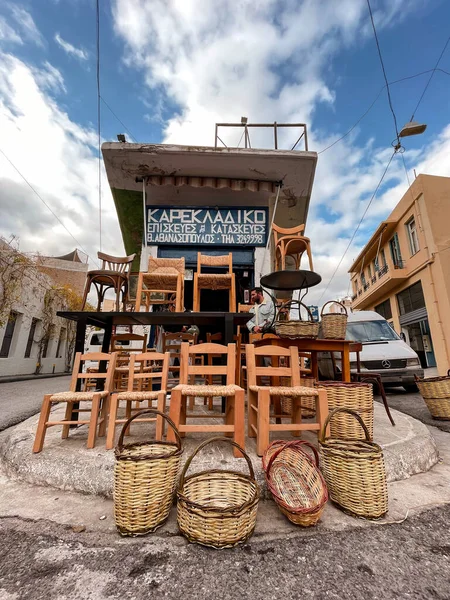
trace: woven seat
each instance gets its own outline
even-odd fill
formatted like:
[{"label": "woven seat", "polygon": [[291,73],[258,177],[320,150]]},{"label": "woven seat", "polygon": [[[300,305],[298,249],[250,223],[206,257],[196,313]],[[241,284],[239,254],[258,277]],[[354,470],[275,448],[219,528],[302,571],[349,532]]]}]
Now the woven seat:
[{"label": "woven seat", "polygon": [[173,391],[181,391],[183,396],[206,397],[227,397],[234,396],[237,391],[241,389],[240,387],[234,384],[230,385],[190,385],[188,384],[184,385],[180,384],[173,388]]},{"label": "woven seat", "polygon": [[184,283],[185,261],[184,257],[180,258],[159,258],[149,257],[147,272],[140,272],[139,274],[135,310],[139,313],[144,296],[146,313],[150,310],[150,306],[154,304],[168,304],[170,309],[180,312],[184,311]]},{"label": "woven seat", "polygon": [[[202,289],[217,290],[229,290],[229,312],[235,312],[236,308],[235,274],[233,272],[232,253],[222,256],[203,255],[199,251],[197,263],[197,271],[194,275],[193,290],[194,294],[193,301],[193,308],[194,312],[200,312],[200,297]],[[202,273],[201,270],[202,265],[209,267],[228,267],[228,273]]]},{"label": "woven seat", "polygon": [[157,399],[160,393],[162,392],[166,393],[165,390],[156,390],[152,391],[150,390],[148,391],[128,391],[120,392],[117,396],[117,400],[134,401],[139,401],[137,402],[148,400],[152,400]]},{"label": "woven seat", "polygon": [[97,311],[101,311],[101,307],[106,291],[110,289],[114,290],[116,298],[115,310],[118,312],[120,308],[120,295],[122,292],[122,298],[123,310],[125,311],[128,300],[129,278],[132,263],[136,255],[135,254],[125,257],[115,257],[99,252],[98,257],[102,262],[102,268],[100,269],[89,271],[87,275],[82,305],[80,311],[84,309],[91,286],[94,285],[97,292],[98,303],[97,304]]},{"label": "woven seat", "polygon": [[269,394],[272,396],[296,397],[305,396],[318,396],[318,390],[314,388],[309,388],[305,386],[286,387],[284,386],[268,386],[250,385],[249,387],[250,391],[258,393],[261,390],[269,390]]},{"label": "woven seat", "polygon": [[52,402],[67,402],[71,401],[76,402],[85,401],[89,401],[93,400],[94,395],[98,395],[101,398],[105,398],[110,393],[104,390],[102,391],[94,391],[72,392],[70,391],[57,393],[50,396]]}]

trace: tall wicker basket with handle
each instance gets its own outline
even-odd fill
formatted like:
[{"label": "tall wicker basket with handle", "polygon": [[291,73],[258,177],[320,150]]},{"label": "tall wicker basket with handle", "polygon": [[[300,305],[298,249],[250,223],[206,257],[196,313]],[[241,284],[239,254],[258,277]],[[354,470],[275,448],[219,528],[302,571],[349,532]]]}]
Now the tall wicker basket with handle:
[{"label": "tall wicker basket with handle", "polygon": [[308,317],[308,320],[304,321],[300,320],[281,320],[275,321],[274,326],[276,334],[280,337],[295,339],[302,338],[317,338],[319,331],[320,324],[314,321],[311,311],[306,305],[301,302],[296,300],[293,300],[283,305],[283,308],[290,308],[298,305],[300,319],[301,319],[300,308],[302,307],[306,309]]},{"label": "tall wicker basket with handle", "polygon": [[[200,444],[186,462],[180,477],[177,492],[177,520],[180,531],[189,541],[220,549],[229,548],[246,541],[253,533],[255,527],[260,491],[259,487],[255,479],[253,467],[249,457],[241,447],[229,438],[215,437]],[[198,452],[208,445],[217,442],[224,442],[238,448],[248,464],[249,476],[237,471],[221,470],[208,470],[186,476],[187,471]]]},{"label": "tall wicker basket with handle", "polygon": [[[154,531],[163,524],[168,517],[172,505],[182,450],[180,436],[172,420],[166,415],[154,409],[148,409],[139,412],[132,416],[123,426],[115,453],[114,486],[114,515],[116,526],[120,534],[124,536],[135,536],[144,535]],[[123,444],[124,435],[131,422],[136,418],[147,413],[164,418],[176,433],[176,443],[153,441]]]},{"label": "tall wicker basket with handle", "polygon": [[[348,315],[346,307],[341,303],[337,301],[328,301],[322,306],[321,314],[322,336],[326,339],[345,339],[346,335],[346,330]],[[330,304],[338,304],[344,311],[344,313],[330,313],[324,314],[324,308]]]},{"label": "tall wicker basket with handle", "polygon": [[[322,471],[327,482],[330,499],[338,505],[346,512],[358,517],[367,518],[378,518],[384,515],[388,509],[388,496],[384,460],[382,450],[378,444],[371,442],[368,430],[360,416],[354,411],[344,408],[337,408],[330,412],[320,432],[319,449]],[[346,411],[356,419],[364,431],[366,440],[326,438],[326,429],[331,420],[338,414]]]},{"label": "tall wicker basket with handle", "polygon": [[424,379],[416,377],[416,382],[420,392],[433,418],[443,420],[450,420],[450,369],[446,376],[427,378]]}]

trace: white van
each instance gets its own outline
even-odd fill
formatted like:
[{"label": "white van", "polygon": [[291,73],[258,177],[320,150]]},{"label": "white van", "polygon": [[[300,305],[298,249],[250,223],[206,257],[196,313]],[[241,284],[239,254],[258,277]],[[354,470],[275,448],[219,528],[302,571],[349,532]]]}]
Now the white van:
[{"label": "white van", "polygon": [[[104,330],[92,330],[87,333],[84,349],[84,353],[93,353],[102,352],[102,348],[104,336]],[[142,341],[126,340],[121,340],[120,345],[126,350],[140,349],[142,346]],[[148,337],[148,327],[144,326],[136,326],[134,328],[134,332],[140,335],[147,334]],[[116,334],[125,334],[129,333],[128,328],[119,326],[116,330]],[[85,366],[88,367],[96,367],[97,363],[96,361],[86,361]]]},{"label": "white van", "polygon": [[[349,314],[347,324],[346,339],[361,342],[363,347],[360,353],[361,372],[380,373],[384,387],[403,386],[408,393],[417,391],[414,376],[423,377],[423,373],[418,356],[415,351],[402,340],[383,317],[374,311],[358,311]],[[319,359],[319,369],[321,377],[332,380],[334,376],[330,355],[322,352]],[[351,353],[350,357],[351,363],[351,371],[357,371],[356,353]],[[336,354],[336,365],[340,370],[340,354]]]}]

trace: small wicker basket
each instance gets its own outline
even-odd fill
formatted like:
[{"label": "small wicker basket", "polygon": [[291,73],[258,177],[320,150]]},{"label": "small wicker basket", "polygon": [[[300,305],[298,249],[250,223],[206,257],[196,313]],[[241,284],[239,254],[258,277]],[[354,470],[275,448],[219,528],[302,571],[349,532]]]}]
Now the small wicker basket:
[{"label": "small wicker basket", "polygon": [[[135,536],[144,535],[154,531],[163,524],[168,517],[172,505],[180,461],[182,453],[180,436],[172,420],[166,415],[154,409],[148,409],[139,412],[132,416],[123,426],[115,453],[114,484],[114,515],[116,526],[120,534],[124,536]],[[132,421],[136,418],[147,413],[164,418],[176,433],[176,443],[154,441],[123,444],[125,432]]]},{"label": "small wicker basket", "polygon": [[[189,541],[220,549],[232,547],[244,542],[252,535],[255,527],[260,490],[255,478],[252,464],[248,456],[240,446],[228,438],[216,437],[201,443],[187,460],[182,471],[177,491],[177,520],[180,531]],[[222,470],[212,470],[195,473],[186,478],[186,473],[196,454],[206,446],[217,441],[225,442],[239,449],[248,464],[250,476],[239,472]]]},{"label": "small wicker basket", "polygon": [[[347,408],[357,413],[362,419],[368,430],[370,439],[373,440],[374,414],[373,387],[370,383],[353,382],[353,383],[329,381],[320,381],[320,386],[325,388],[327,392],[328,407],[330,411],[336,408]],[[365,435],[353,417],[348,414],[342,413],[337,415],[330,424],[331,436],[333,438],[365,439]]]},{"label": "small wicker basket", "polygon": [[[345,339],[346,335],[346,330],[348,315],[346,307],[341,303],[337,301],[328,301],[323,306],[321,312],[322,335],[324,339]],[[337,304],[344,309],[344,313],[331,313],[323,314],[325,307],[329,304]]]},{"label": "small wicker basket", "polygon": [[287,309],[289,306],[298,305],[299,307],[299,315],[301,319],[300,311],[300,307],[304,307],[307,312],[309,320],[305,321],[300,320],[296,321],[292,320],[279,320],[274,323],[275,332],[280,337],[293,339],[302,338],[309,338],[313,339],[318,337],[320,324],[314,321],[312,314],[308,307],[300,301],[291,301],[282,306]]},{"label": "small wicker basket", "polygon": [[433,418],[441,420],[450,420],[450,371],[449,369],[447,376],[435,377],[423,379],[416,377],[416,382],[420,392]]},{"label": "small wicker basket", "polygon": [[[330,499],[345,511],[354,516],[371,519],[375,519],[384,515],[388,509],[388,496],[384,460],[381,446],[369,440],[369,433],[361,417],[354,411],[344,408],[337,408],[330,412],[321,430],[319,440],[319,450],[323,475],[327,483]],[[327,427],[334,416],[341,412],[347,412],[356,419],[364,431],[366,440],[325,438]]]},{"label": "small wicker basket", "polygon": [[[306,441],[300,440],[289,442],[278,440],[269,445],[263,457],[263,466],[266,477],[267,485],[280,510],[292,523],[306,527],[315,525],[319,520],[328,499],[327,485],[319,469],[319,457],[316,449]],[[314,459],[309,456],[303,449],[307,447],[313,451]]]}]

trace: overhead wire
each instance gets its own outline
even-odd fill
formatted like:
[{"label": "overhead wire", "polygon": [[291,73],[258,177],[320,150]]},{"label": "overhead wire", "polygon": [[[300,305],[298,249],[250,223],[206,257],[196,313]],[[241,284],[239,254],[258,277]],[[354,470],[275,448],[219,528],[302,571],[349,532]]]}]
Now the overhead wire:
[{"label": "overhead wire", "polygon": [[101,168],[101,105],[100,82],[100,21],[99,0],[96,0],[96,68],[97,90],[97,116],[98,150],[98,192],[99,214],[99,244],[100,252],[102,249],[102,217],[101,215],[102,209]]},{"label": "overhead wire", "polygon": [[129,134],[130,138],[136,143],[138,143],[137,139],[135,137],[130,130],[118,116],[102,96],[100,95],[101,100],[105,105],[111,113],[123,127],[125,131]]}]

